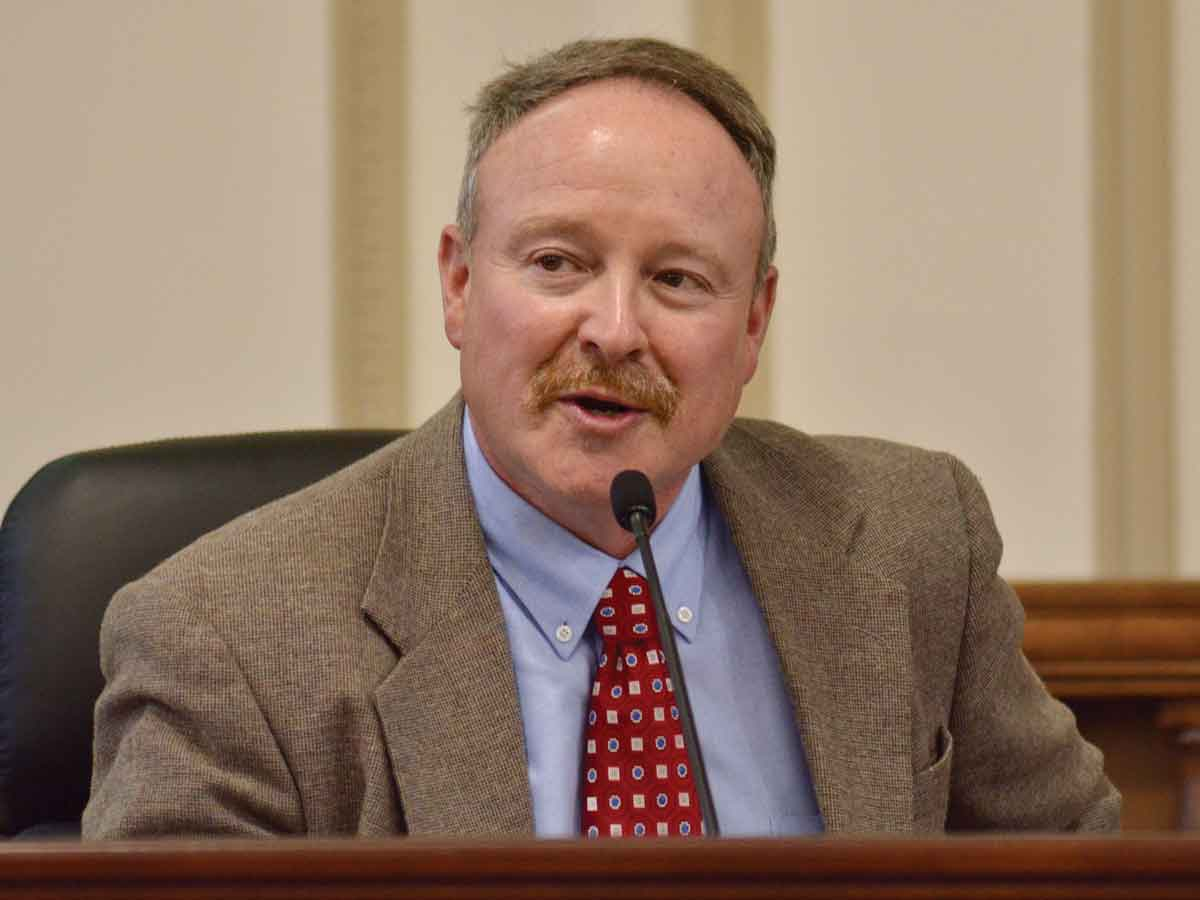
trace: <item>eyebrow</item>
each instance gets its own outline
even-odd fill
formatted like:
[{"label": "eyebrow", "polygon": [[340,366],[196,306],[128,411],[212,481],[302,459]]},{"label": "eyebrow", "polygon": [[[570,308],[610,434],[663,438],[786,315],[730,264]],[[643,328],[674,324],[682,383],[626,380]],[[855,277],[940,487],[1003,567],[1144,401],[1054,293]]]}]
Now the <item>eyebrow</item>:
[{"label": "eyebrow", "polygon": [[530,240],[551,234],[577,239],[591,236],[592,230],[586,222],[561,216],[543,216],[532,216],[517,225],[506,244],[512,250]]}]

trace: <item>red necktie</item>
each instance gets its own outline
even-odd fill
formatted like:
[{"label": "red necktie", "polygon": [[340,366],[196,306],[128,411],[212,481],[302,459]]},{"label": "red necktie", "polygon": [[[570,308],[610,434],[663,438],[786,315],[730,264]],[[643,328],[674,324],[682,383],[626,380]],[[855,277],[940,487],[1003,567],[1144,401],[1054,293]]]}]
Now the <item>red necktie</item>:
[{"label": "red necktie", "polygon": [[616,572],[591,619],[603,642],[588,713],[582,776],[582,831],[587,836],[700,835],[701,817],[687,753],[646,581],[633,570],[622,568]]}]

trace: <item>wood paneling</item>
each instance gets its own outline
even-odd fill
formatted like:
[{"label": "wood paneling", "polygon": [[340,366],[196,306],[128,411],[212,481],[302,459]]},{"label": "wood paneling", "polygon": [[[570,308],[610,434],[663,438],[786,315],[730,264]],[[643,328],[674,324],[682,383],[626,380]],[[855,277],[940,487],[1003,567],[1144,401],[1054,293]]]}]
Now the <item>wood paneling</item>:
[{"label": "wood paneling", "polygon": [[1025,652],[1053,693],[1062,698],[1103,697],[1200,697],[1200,582],[1186,581],[1021,582],[1015,586],[1027,610]]},{"label": "wood paneling", "polygon": [[0,847],[0,888],[7,897],[212,897],[305,898],[309,897],[564,898],[804,898],[870,897],[879,900],[894,898],[1194,898],[1200,895],[1200,839],[1183,837],[1074,839],[994,837],[922,840],[824,838],[777,840],[533,841],[518,843],[467,843],[415,839],[382,841],[164,842],[153,844],[10,844]]},{"label": "wood paneling", "polygon": [[1106,753],[1106,771],[1125,796],[1123,826],[1130,831],[1167,828],[1200,829],[1200,581],[1063,581],[1015,583],[1026,610],[1025,652],[1051,691],[1075,710],[1081,732]]}]

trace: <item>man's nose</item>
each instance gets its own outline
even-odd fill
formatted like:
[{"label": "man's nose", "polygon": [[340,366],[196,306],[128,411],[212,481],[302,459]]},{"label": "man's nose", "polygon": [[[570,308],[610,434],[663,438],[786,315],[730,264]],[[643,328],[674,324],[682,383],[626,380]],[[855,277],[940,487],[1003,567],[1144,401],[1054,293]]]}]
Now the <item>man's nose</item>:
[{"label": "man's nose", "polygon": [[601,279],[595,284],[595,289],[586,300],[578,330],[578,337],[585,354],[596,357],[609,364],[615,364],[638,356],[648,345],[640,299],[640,279],[634,276],[614,275]]}]

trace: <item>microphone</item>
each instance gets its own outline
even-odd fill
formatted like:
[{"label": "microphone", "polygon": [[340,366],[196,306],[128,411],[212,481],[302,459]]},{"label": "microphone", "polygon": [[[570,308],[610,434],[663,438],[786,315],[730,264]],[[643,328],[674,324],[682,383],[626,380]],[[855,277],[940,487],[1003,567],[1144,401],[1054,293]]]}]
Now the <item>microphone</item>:
[{"label": "microphone", "polygon": [[639,470],[624,470],[614,477],[610,489],[610,498],[615,517],[623,529],[636,533],[631,520],[635,514],[640,514],[644,523],[643,530],[649,527],[656,519],[657,510],[653,489],[646,475]]},{"label": "microphone", "polygon": [[622,528],[633,533],[642,557],[671,684],[680,714],[680,722],[696,787],[705,833],[713,837],[719,836],[719,829],[681,666],[679,661],[671,619],[665,604],[649,540],[648,530],[655,520],[657,511],[652,485],[644,473],[637,470],[624,470],[614,477],[610,489],[610,497],[614,516]]}]

